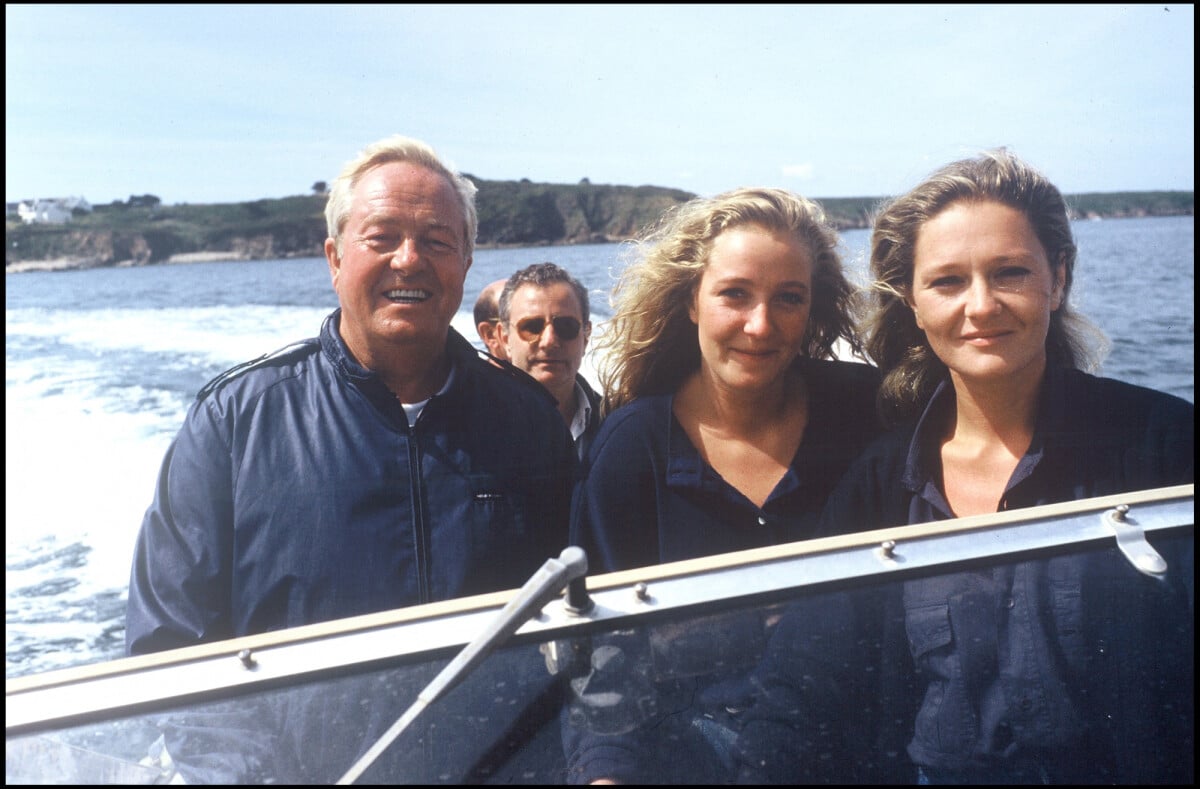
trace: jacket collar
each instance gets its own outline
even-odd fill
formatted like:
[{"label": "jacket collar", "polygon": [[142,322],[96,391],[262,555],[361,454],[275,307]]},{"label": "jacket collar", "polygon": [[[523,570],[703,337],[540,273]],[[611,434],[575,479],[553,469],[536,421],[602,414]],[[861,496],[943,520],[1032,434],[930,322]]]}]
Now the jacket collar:
[{"label": "jacket collar", "polygon": [[[384,384],[378,374],[360,364],[349,350],[340,334],[341,309],[337,308],[326,317],[322,325],[319,339],[323,353],[341,376],[365,393],[378,407],[385,407],[388,411],[397,404],[394,396]],[[451,362],[450,382],[457,377],[455,371],[464,368],[470,361],[479,359],[479,353],[455,328],[449,327],[445,350]]]}]

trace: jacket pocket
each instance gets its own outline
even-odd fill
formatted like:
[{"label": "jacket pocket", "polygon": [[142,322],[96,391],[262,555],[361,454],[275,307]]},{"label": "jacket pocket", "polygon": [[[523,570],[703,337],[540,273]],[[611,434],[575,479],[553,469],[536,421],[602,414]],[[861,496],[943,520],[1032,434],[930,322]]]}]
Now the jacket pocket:
[{"label": "jacket pocket", "polygon": [[523,491],[495,475],[487,473],[474,473],[467,476],[471,497],[471,522],[485,540],[489,535],[502,534],[517,536],[524,535],[527,529],[526,518],[524,514],[526,497]]},{"label": "jacket pocket", "polygon": [[934,651],[950,645],[953,638],[948,604],[943,603],[906,609],[906,628],[911,652],[915,662],[920,665],[925,657]]},{"label": "jacket pocket", "polygon": [[949,602],[913,607],[906,609],[906,626],[911,652],[925,687],[922,701],[914,722],[914,737],[912,746],[921,758],[936,758],[940,755],[960,754],[971,747],[978,728],[970,703],[963,694],[961,645],[956,644]]}]

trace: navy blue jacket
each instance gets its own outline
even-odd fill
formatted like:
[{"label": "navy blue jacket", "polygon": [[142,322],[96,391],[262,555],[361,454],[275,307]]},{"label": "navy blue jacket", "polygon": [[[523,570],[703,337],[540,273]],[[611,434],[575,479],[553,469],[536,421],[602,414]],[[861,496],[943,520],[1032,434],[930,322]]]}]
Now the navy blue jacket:
[{"label": "navy blue jacket", "polygon": [[319,335],[220,375],[200,392],[163,462],[153,501],[145,516],[134,552],[126,625],[127,651],[137,654],[521,586],[548,559],[566,547],[570,494],[577,464],[570,434],[543,387],[522,371],[497,369],[451,328],[446,346],[454,367],[449,388],[431,398],[412,429],[400,404],[378,377],[355,361],[338,333],[340,310],[327,317]]},{"label": "navy blue jacket", "polygon": [[[572,542],[587,550],[590,573],[609,572],[811,538],[827,496],[853,458],[881,432],[874,405],[879,373],[866,364],[798,358],[796,362],[809,392],[809,423],[789,469],[760,509],[707,464],[672,413],[673,395],[639,397],[603,420],[572,504]],[[603,776],[627,783],[721,783],[722,750],[693,735],[698,729],[692,715],[735,706],[744,700],[744,672],[756,660],[765,640],[764,620],[756,615],[728,617],[702,624],[691,633],[651,634],[648,644],[622,644],[632,662],[661,642],[673,645],[672,652],[710,669],[720,661],[725,672],[704,674],[682,667],[661,669],[654,691],[659,718],[639,722],[636,730],[614,736],[566,723],[563,732],[570,784],[584,784]]]},{"label": "navy blue jacket", "polygon": [[[876,684],[846,706],[882,725],[869,734],[850,734],[852,755],[839,760],[876,771],[869,781],[901,779],[919,766],[932,782],[1190,783],[1193,769],[1193,661],[1194,539],[1150,537],[1170,565],[1166,579],[1149,578],[1135,570],[1113,544],[1097,549],[893,583],[855,598],[861,629],[855,646],[843,642],[844,653],[858,662],[849,683],[871,676]],[[1011,477],[998,508],[1006,510],[1194,482],[1194,405],[1177,397],[1072,370],[1050,368],[1041,391],[1033,441]],[[953,389],[943,384],[919,419],[879,440],[854,465],[830,498],[821,522],[821,535],[936,521],[954,517],[941,491],[938,424],[954,403]],[[749,780],[801,781],[812,754],[797,753],[796,719],[779,714],[814,676],[811,660],[782,668],[798,650],[774,650],[776,665],[764,668],[767,701],[749,714],[742,745]],[[802,621],[779,625],[798,644],[796,632],[813,629]]]}]

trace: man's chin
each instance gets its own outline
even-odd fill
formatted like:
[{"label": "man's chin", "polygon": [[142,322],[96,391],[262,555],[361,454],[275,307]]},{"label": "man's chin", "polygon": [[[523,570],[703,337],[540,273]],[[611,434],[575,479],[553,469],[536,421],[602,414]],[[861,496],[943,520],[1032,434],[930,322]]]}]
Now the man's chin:
[{"label": "man's chin", "polygon": [[387,339],[402,342],[410,341],[439,342],[444,339],[448,331],[447,326],[433,320],[411,316],[379,315],[374,325],[380,336]]},{"label": "man's chin", "polygon": [[536,368],[530,374],[544,386],[552,391],[565,385],[568,381],[573,383],[573,376],[569,375],[563,368],[557,368],[550,370],[543,368]]}]

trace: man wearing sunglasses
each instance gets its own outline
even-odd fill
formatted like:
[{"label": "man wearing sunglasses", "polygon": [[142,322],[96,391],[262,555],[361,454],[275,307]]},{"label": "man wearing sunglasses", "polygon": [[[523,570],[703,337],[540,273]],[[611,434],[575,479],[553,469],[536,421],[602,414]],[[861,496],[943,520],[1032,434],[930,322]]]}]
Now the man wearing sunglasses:
[{"label": "man wearing sunglasses", "polygon": [[581,460],[600,423],[600,396],[579,372],[591,332],[588,291],[566,270],[551,262],[543,262],[523,268],[509,277],[500,296],[499,311],[499,335],[510,362],[539,381],[557,401],[559,412],[569,427]]}]

